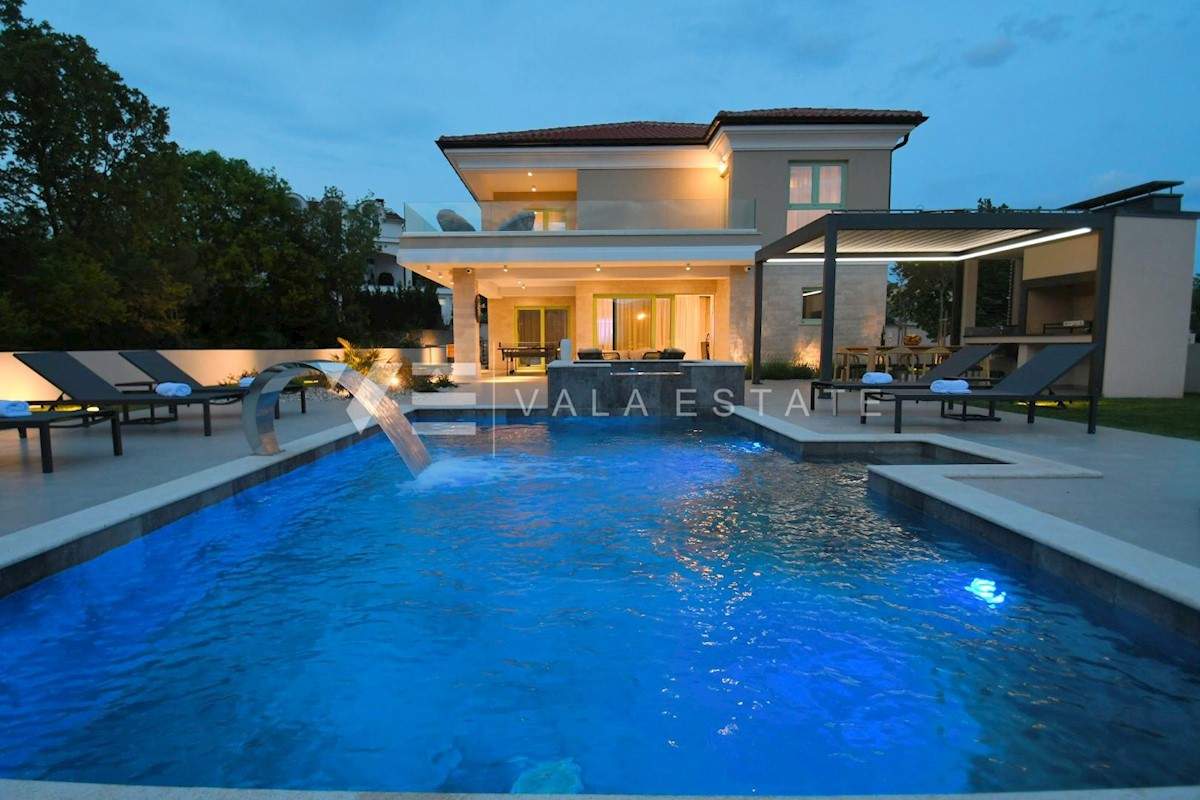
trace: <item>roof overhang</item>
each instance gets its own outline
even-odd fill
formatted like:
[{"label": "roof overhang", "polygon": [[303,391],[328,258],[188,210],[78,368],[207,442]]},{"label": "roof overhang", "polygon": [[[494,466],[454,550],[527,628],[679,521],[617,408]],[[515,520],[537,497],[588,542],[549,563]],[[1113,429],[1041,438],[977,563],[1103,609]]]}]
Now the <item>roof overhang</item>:
[{"label": "roof overhang", "polygon": [[1031,211],[980,212],[963,210],[940,212],[833,212],[760,249],[755,260],[771,264],[815,264],[824,262],[827,239],[836,238],[836,258],[839,263],[874,263],[898,261],[962,261],[989,256],[1090,233],[1111,219],[1107,214]]}]

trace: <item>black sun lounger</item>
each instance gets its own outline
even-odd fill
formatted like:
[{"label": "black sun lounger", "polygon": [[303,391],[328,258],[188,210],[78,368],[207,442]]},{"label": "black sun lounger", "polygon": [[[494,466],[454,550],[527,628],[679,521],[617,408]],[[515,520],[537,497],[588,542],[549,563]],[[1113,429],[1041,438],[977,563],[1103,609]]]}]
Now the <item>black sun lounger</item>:
[{"label": "black sun lounger", "polygon": [[[970,420],[975,419],[996,420],[995,409],[997,403],[1003,401],[1028,401],[1027,422],[1033,424],[1037,400],[1085,400],[1089,401],[1088,434],[1095,433],[1098,396],[1084,389],[1055,391],[1050,389],[1053,383],[1090,355],[1096,348],[1095,344],[1052,344],[1046,346],[1031,359],[991,388],[984,388],[970,394],[935,393],[928,389],[905,389],[869,390],[864,392],[864,400],[894,403],[894,433],[900,433],[902,424],[902,406],[905,401],[940,401],[941,415],[949,419]],[[967,415],[965,400],[985,400],[989,407],[987,415],[977,414]],[[946,414],[947,403],[962,403],[962,414]],[[866,416],[864,412],[860,417],[861,424],[866,424]]]},{"label": "black sun lounger", "polygon": [[[953,353],[940,364],[936,365],[917,381],[903,385],[919,389],[928,387],[935,380],[952,379],[957,378],[976,367],[998,349],[999,344],[981,344],[966,346]],[[849,391],[882,389],[893,384],[866,384],[861,381],[830,381],[814,380],[810,386],[810,398],[809,409],[815,411],[819,393],[827,391],[832,393],[834,416],[837,412],[837,393],[845,391]],[[984,385],[995,382],[988,378],[978,379],[973,377],[970,381],[974,384]]]},{"label": "black sun lounger", "polygon": [[[154,384],[170,382],[186,384],[192,389],[193,395],[215,395],[214,401],[218,403],[235,402],[243,398],[249,388],[232,385],[222,385],[210,386],[202,385],[191,376],[159,352],[152,350],[120,351],[120,355],[153,380],[149,382],[135,382],[118,384],[118,386],[146,386],[150,383]],[[300,394],[301,413],[307,413],[306,386],[300,383],[294,390]],[[278,402],[275,411],[275,418],[280,418]],[[293,392],[293,387],[289,386],[284,392]]]},{"label": "black sun lounger", "polygon": [[[124,392],[106,381],[68,353],[48,351],[46,352],[16,353],[15,357],[61,391],[70,404],[91,405],[122,410],[127,422],[130,406],[147,406],[151,409],[166,407],[176,416],[179,405],[202,404],[203,412],[204,436],[211,436],[211,402],[240,396],[237,391],[222,395],[216,392],[180,397],[165,397],[154,392]],[[67,400],[61,398],[48,404],[68,404]]]},{"label": "black sun lounger", "polygon": [[148,382],[118,384],[120,386],[143,386],[170,382],[188,385],[194,394],[201,393],[216,393],[227,397],[232,396],[232,400],[240,399],[247,390],[238,386],[206,386],[201,384],[158,351],[150,350],[140,351],[120,351],[120,355],[153,380]]},{"label": "black sun lounger", "polygon": [[122,456],[123,450],[119,416],[113,410],[91,411],[64,411],[35,412],[27,416],[12,417],[0,416],[0,430],[16,429],[21,439],[27,438],[27,429],[38,428],[39,437],[42,473],[53,473],[53,463],[50,428],[81,427],[103,419],[108,418],[111,424],[113,451],[115,456]]}]

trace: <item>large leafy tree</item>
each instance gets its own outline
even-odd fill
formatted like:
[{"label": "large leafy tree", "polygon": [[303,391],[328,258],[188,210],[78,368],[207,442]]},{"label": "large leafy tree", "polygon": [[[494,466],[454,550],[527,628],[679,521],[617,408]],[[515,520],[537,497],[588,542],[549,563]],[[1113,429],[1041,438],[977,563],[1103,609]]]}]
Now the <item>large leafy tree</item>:
[{"label": "large leafy tree", "polygon": [[[342,191],[329,186],[320,200],[307,203],[303,213],[301,238],[303,250],[307,258],[296,263],[294,273],[285,275],[288,305],[284,309],[292,317],[281,321],[287,330],[305,332],[310,341],[321,343],[339,335],[348,338],[360,337],[369,327],[368,318],[360,298],[368,258],[373,255],[380,228],[379,212],[375,203],[368,198],[352,204],[347,203]],[[301,310],[304,315],[303,320],[296,317]]]},{"label": "large leafy tree", "polygon": [[0,343],[19,347],[27,337],[42,346],[89,346],[137,343],[181,332],[179,309],[188,288],[172,273],[170,253],[163,249],[164,232],[175,223],[171,213],[179,193],[176,147],[167,140],[167,114],[100,61],[84,38],[58,33],[45,23],[35,24],[22,16],[22,0],[0,0],[0,243],[6,255],[0,262],[0,283],[9,294],[0,296],[0,320],[7,314],[19,323],[17,340]]},{"label": "large leafy tree", "polygon": [[[911,323],[931,337],[941,340],[949,334],[956,321],[950,319],[956,270],[956,264],[935,262],[898,262],[892,269],[893,282],[888,299],[888,317],[899,324]],[[981,261],[978,275],[976,321],[980,325],[1007,325],[1010,303],[1012,262],[1003,260]],[[996,213],[1009,211],[1007,204],[995,205],[990,198],[979,198],[976,211]]]},{"label": "large leafy tree", "polygon": [[288,185],[271,173],[256,170],[243,160],[227,159],[212,151],[183,153],[183,189],[179,210],[181,222],[176,246],[179,268],[194,289],[186,305],[190,343],[200,346],[281,346],[290,342],[275,329],[274,309],[276,302],[271,280],[291,271],[295,261],[301,258],[299,212],[290,200]]}]

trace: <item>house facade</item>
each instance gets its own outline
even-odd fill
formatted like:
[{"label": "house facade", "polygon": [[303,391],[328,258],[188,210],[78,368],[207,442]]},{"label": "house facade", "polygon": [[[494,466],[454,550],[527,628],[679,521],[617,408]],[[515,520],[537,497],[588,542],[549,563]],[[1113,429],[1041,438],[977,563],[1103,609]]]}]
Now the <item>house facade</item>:
[{"label": "house facade", "polygon": [[[710,123],[633,122],[439,138],[438,145],[474,199],[465,203],[407,203],[394,248],[396,262],[452,290],[456,373],[477,373],[487,347],[487,362],[499,363],[499,345],[553,343],[570,338],[577,349],[593,347],[637,357],[643,352],[675,346],[690,357],[749,361],[753,336],[753,265],[757,249],[836,209],[889,209],[893,153],[926,118],[918,111],[789,108],[717,114]],[[816,364],[819,352],[823,298],[821,266],[797,265],[770,270],[764,289],[763,353]],[[885,323],[887,263],[866,264],[838,284],[836,340],[847,345],[878,340]],[[487,298],[488,340],[480,342],[479,297]]]}]

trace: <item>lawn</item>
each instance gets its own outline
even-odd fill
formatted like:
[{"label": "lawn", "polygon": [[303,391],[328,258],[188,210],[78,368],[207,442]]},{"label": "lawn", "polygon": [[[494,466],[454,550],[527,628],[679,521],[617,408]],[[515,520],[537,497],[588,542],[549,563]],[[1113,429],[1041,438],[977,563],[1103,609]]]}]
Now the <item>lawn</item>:
[{"label": "lawn", "polygon": [[[1200,394],[1187,394],[1181,399],[1135,398],[1101,399],[1098,413],[1098,425],[1103,426],[1187,439],[1200,440]],[[1086,423],[1087,415],[1087,403],[1067,403],[1066,409],[1039,405],[1037,416]],[[1000,410],[1024,413],[1024,406],[1011,403],[1001,403],[996,407]]]}]

